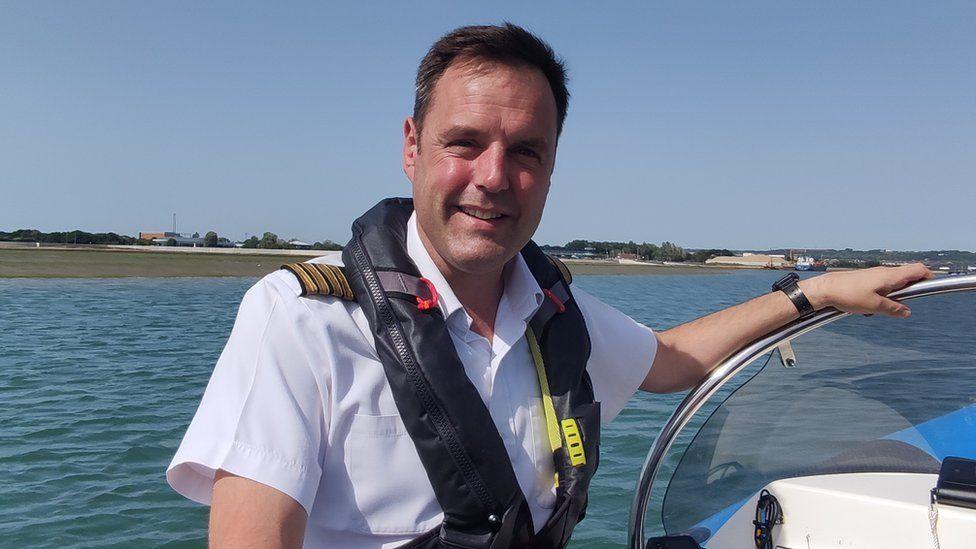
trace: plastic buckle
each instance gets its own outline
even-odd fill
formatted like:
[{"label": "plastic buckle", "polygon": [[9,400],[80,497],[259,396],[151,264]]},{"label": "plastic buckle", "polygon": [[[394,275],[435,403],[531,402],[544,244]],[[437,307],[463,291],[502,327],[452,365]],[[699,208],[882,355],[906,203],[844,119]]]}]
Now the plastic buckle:
[{"label": "plastic buckle", "polygon": [[567,453],[570,459],[571,465],[575,467],[586,464],[585,454],[582,437],[577,422],[575,418],[567,418],[562,420],[561,425],[567,445]]}]

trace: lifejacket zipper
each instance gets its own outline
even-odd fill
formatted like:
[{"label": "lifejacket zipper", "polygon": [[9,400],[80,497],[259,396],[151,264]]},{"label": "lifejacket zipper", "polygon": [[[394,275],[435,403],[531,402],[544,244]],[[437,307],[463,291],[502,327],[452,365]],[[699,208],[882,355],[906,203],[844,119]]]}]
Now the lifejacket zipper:
[{"label": "lifejacket zipper", "polygon": [[392,341],[401,362],[404,366],[418,396],[421,400],[439,435],[444,441],[466,482],[486,510],[493,513],[499,511],[499,506],[490,493],[458,439],[444,412],[436,402],[427,384],[420,373],[396,321],[396,317],[390,308],[377,277],[366,257],[360,237],[356,235],[354,239],[353,254],[380,317]]}]

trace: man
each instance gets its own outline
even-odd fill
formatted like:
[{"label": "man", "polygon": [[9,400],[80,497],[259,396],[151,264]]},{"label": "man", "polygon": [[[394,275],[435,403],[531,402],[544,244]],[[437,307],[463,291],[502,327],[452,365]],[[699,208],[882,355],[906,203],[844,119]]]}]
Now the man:
[{"label": "man", "polygon": [[357,220],[339,272],[321,259],[269,275],[249,290],[198,411],[167,474],[172,487],[188,497],[211,505],[210,540],[216,546],[296,547],[300,545],[338,547],[442,546],[485,547],[563,545],[586,506],[586,485],[595,470],[599,423],[612,420],[636,390],[671,392],[691,388],[726,356],[747,342],[797,318],[803,310],[833,306],[850,312],[907,317],[909,308],[882,295],[930,275],[922,265],[823,275],[737,306],[657,334],[578,289],[574,289],[530,242],[542,216],[568,100],[563,67],[544,43],[517,26],[460,28],[434,44],[418,68],[415,110],[404,124],[403,168],[413,187],[413,203],[389,200]]}]

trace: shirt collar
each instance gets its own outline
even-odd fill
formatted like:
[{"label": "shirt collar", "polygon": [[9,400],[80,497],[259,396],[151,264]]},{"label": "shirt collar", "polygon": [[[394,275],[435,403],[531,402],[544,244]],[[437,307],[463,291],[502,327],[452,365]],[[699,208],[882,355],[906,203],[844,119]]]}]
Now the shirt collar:
[{"label": "shirt collar", "polygon": [[[415,213],[408,219],[406,242],[407,253],[417,267],[421,275],[433,284],[438,294],[438,303],[448,323],[464,322],[463,327],[469,330],[472,321],[446,280],[433,261],[419,236]],[[507,303],[516,317],[528,322],[541,305],[545,297],[535,278],[532,274],[520,252],[504,268],[504,292],[499,309]]]}]

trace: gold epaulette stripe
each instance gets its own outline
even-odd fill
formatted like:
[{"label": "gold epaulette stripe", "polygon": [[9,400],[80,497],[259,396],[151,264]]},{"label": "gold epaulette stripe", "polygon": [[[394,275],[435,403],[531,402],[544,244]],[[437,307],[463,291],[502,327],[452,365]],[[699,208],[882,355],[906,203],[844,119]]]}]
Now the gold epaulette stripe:
[{"label": "gold epaulette stripe", "polygon": [[559,270],[562,277],[564,281],[567,285],[572,283],[572,275],[568,267],[560,260],[553,256],[547,254],[546,256],[555,267]]},{"label": "gold epaulette stripe", "polygon": [[342,299],[352,300],[354,295],[342,270],[336,267],[333,267],[325,271],[327,277],[328,277],[331,284],[341,295]]},{"label": "gold epaulette stripe", "polygon": [[322,272],[305,264],[301,264],[301,266],[311,278],[320,292],[332,288],[332,287],[326,279]]},{"label": "gold epaulette stripe", "polygon": [[288,270],[294,274],[298,280],[302,289],[301,296],[320,295],[328,295],[347,300],[354,300],[354,294],[343,273],[341,268],[331,265],[315,263],[294,263],[284,265],[280,268]]}]

